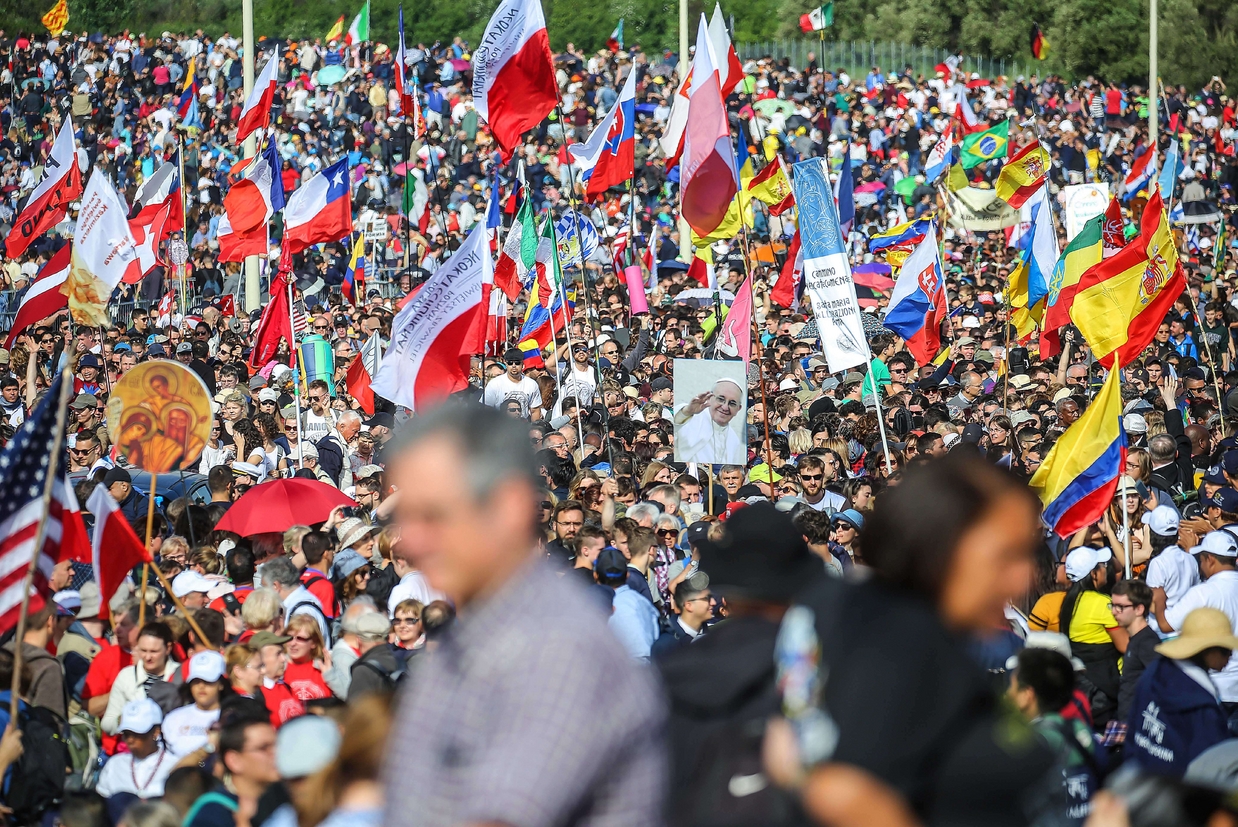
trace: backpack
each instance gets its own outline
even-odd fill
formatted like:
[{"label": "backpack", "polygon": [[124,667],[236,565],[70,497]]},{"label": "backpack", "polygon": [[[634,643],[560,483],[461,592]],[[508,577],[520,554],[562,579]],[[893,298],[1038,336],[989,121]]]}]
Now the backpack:
[{"label": "backpack", "polygon": [[[398,650],[394,652],[397,662],[397,668],[389,671],[385,669],[378,664],[370,660],[358,661],[357,665],[368,667],[382,677],[388,690],[393,693],[399,688],[408,677],[409,671],[407,667],[410,653],[405,650]],[[397,647],[391,647],[394,651]]]},{"label": "backpack", "polygon": [[67,725],[67,747],[71,772],[66,780],[65,789],[69,793],[91,791],[96,787],[103,764],[107,757],[101,749],[101,731],[99,721],[80,709],[70,715]]},{"label": "backpack", "polygon": [[19,711],[18,720],[24,752],[13,767],[6,804],[13,810],[12,822],[19,825],[37,824],[45,812],[62,802],[65,791],[67,770],[71,764],[68,746],[65,736],[65,721],[53,711],[42,707],[28,707]]}]

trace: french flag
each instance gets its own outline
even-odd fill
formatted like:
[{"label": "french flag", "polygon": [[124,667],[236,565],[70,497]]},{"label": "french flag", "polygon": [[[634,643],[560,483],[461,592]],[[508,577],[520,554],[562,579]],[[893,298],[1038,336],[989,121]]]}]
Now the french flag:
[{"label": "french flag", "polygon": [[1155,166],[1153,162],[1156,153],[1145,147],[1143,152],[1135,158],[1130,169],[1124,180],[1124,189],[1123,200],[1129,200],[1149,184],[1155,172]]},{"label": "french flag", "polygon": [[557,84],[541,0],[503,0],[490,19],[472,58],[473,74],[472,95],[476,110],[486,120],[506,163],[524,133],[537,126],[555,106],[557,101]]},{"label": "french flag", "polygon": [[599,199],[610,187],[622,184],[634,175],[635,119],[635,72],[629,72],[616,104],[597,126],[586,143],[573,145],[568,149],[581,170],[580,179],[586,183],[585,195],[587,200]]},{"label": "french flag", "polygon": [[285,209],[285,228],[284,243],[294,255],[315,244],[336,242],[353,232],[348,161],[346,157],[320,171],[290,196]]},{"label": "french flag", "polygon": [[269,125],[278,78],[278,57],[274,55],[268,61],[254,84],[244,106],[238,122],[238,131],[236,143],[241,143],[253,132],[264,129]]},{"label": "french flag", "polygon": [[942,268],[938,253],[935,228],[930,227],[930,231],[903,264],[900,277],[896,281],[887,312],[882,324],[906,340],[908,349],[920,365],[929,364],[940,349],[940,327],[948,312]]},{"label": "french flag", "polygon": [[70,117],[66,116],[45,163],[44,176],[35,188],[13,224],[13,229],[5,240],[6,252],[11,259],[22,255],[33,240],[65,218],[70,204],[82,194],[83,189],[80,171],[77,163],[74,131]]},{"label": "french flag", "polygon": [[738,192],[734,148],[731,142],[729,124],[721,92],[717,60],[709,36],[708,25],[702,13],[698,29],[692,74],[689,115],[685,132],[683,154],[680,162],[682,215],[698,236],[704,238],[717,229],[725,217],[732,200]]},{"label": "french flag", "polygon": [[67,279],[70,268],[71,244],[65,243],[40,270],[35,280],[27,290],[16,313],[8,336],[4,343],[4,348],[9,349],[20,334],[44,319],[67,307],[67,296],[60,289]]}]

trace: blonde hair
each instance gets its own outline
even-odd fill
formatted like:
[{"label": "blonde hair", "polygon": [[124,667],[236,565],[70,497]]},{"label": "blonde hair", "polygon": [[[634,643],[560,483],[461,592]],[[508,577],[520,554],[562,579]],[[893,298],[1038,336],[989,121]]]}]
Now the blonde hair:
[{"label": "blonde hair", "polygon": [[788,435],[788,442],[791,453],[797,455],[806,453],[812,449],[812,436],[810,431],[806,428],[801,427],[794,430]]},{"label": "blonde hair", "polygon": [[292,555],[294,551],[306,534],[312,530],[309,526],[301,525],[295,525],[283,531],[283,547],[285,555]]},{"label": "blonde hair", "polygon": [[325,650],[325,644],[323,640],[321,630],[316,619],[308,614],[297,614],[288,619],[285,625],[284,633],[288,634],[298,631],[307,633],[313,639],[313,645],[312,659],[323,659]]},{"label": "blonde hair", "polygon": [[[257,631],[270,628],[279,618],[282,607],[280,598],[274,590],[265,588],[253,590],[242,606],[242,618],[248,628]],[[274,630],[279,631],[277,626]]]}]

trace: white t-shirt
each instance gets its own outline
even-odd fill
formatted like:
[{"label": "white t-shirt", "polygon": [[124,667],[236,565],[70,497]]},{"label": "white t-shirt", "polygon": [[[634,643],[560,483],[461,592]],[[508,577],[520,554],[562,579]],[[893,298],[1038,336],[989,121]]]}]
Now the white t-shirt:
[{"label": "white t-shirt", "polygon": [[118,753],[108,760],[101,770],[96,790],[105,799],[120,793],[131,793],[142,799],[148,799],[163,796],[165,781],[177,764],[178,758],[167,749],[161,748],[145,758],[135,761],[131,753]]},{"label": "white t-shirt", "polygon": [[[1222,571],[1188,590],[1173,608],[1166,610],[1165,618],[1176,631],[1180,631],[1187,615],[1196,608],[1208,607],[1220,610],[1229,618],[1235,633],[1238,634],[1238,571]],[[1221,700],[1228,703],[1238,702],[1238,651],[1234,651],[1224,670],[1211,676],[1219,691]]]},{"label": "white t-shirt", "polygon": [[208,729],[220,718],[220,708],[208,711],[200,709],[195,703],[172,711],[165,717],[162,727],[163,738],[168,748],[178,757],[182,757],[206,745],[208,741]]},{"label": "white t-shirt", "polygon": [[388,605],[389,615],[393,617],[395,608],[400,602],[410,599],[416,600],[426,605],[437,600],[446,600],[446,595],[430,587],[424,575],[416,571],[405,574],[398,584],[393,588],[389,597]]},{"label": "white t-shirt", "polygon": [[811,508],[818,511],[825,511],[830,508],[836,511],[842,510],[846,504],[846,498],[841,495],[825,489],[824,496],[816,504],[809,502],[805,499],[805,503]]},{"label": "white t-shirt", "polygon": [[[1169,546],[1149,561],[1146,577],[1147,585],[1151,588],[1162,588],[1165,592],[1167,609],[1173,609],[1190,589],[1200,583],[1200,579],[1197,562],[1194,557],[1177,546]],[[1152,625],[1156,626],[1155,618]]]},{"label": "white t-shirt", "polygon": [[304,414],[302,439],[311,443],[315,443],[333,431],[335,424],[335,412],[328,408],[325,415],[318,415],[308,408]]},{"label": "white t-shirt", "polygon": [[520,403],[522,416],[529,417],[533,408],[540,408],[543,402],[538,383],[526,375],[518,382],[513,382],[505,372],[491,380],[485,385],[484,404],[490,407],[499,408],[508,400],[515,400]]},{"label": "white t-shirt", "polygon": [[594,392],[596,387],[596,378],[592,369],[580,370],[573,365],[567,378],[562,382],[558,399],[555,408],[555,415],[561,415],[563,400],[569,397],[576,398],[579,408],[588,409],[593,403]]}]

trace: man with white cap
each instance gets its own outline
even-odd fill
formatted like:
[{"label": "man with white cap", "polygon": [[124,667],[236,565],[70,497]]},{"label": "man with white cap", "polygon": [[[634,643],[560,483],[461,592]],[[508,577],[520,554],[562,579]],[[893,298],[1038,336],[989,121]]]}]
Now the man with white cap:
[{"label": "man with white cap", "polygon": [[176,766],[176,758],[162,745],[161,738],[162,712],[158,704],[144,697],[128,702],[123,708],[118,729],[120,737],[128,750],[112,757],[103,767],[95,791],[108,800],[109,811],[118,816],[135,799],[149,799],[163,796],[165,780]]},{"label": "man with white cap", "polygon": [[[1151,555],[1145,577],[1147,585],[1153,589],[1153,606],[1163,613],[1166,609],[1175,606],[1189,590],[1200,582],[1199,570],[1196,560],[1176,544],[1180,526],[1180,516],[1175,509],[1167,505],[1160,505],[1141,516],[1142,523],[1149,528]],[[1149,624],[1160,630],[1154,617],[1151,613],[1148,618]]]},{"label": "man with white cap", "polygon": [[197,609],[206,607],[208,603],[208,593],[217,583],[208,579],[196,571],[189,569],[178,574],[172,581],[172,593],[179,598],[186,609]]},{"label": "man with white cap", "polygon": [[[1154,606],[1161,631],[1167,634],[1181,631],[1186,617],[1196,609],[1206,607],[1219,610],[1225,614],[1234,629],[1238,630],[1238,540],[1230,532],[1219,530],[1205,534],[1199,545],[1191,548],[1190,553],[1196,557],[1203,581],[1189,590],[1175,606],[1160,611]],[[1235,713],[1238,709],[1238,657],[1231,656],[1224,669],[1211,675],[1233,730]]]}]

